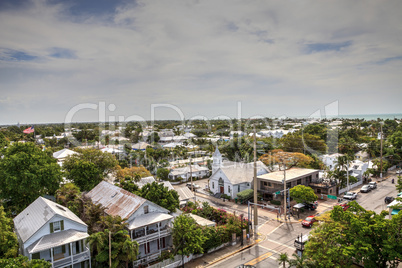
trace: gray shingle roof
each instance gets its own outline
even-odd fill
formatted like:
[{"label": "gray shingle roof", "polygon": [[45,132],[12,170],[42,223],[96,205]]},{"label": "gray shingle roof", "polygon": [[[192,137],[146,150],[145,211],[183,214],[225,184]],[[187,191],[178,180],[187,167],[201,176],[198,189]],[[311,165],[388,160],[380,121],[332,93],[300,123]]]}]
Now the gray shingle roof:
[{"label": "gray shingle roof", "polygon": [[67,208],[63,206],[42,197],[38,197],[38,198],[14,218],[14,223],[15,229],[18,234],[24,243],[33,235],[55,215],[59,215],[67,219],[69,219],[85,226],[87,226],[82,220]]}]

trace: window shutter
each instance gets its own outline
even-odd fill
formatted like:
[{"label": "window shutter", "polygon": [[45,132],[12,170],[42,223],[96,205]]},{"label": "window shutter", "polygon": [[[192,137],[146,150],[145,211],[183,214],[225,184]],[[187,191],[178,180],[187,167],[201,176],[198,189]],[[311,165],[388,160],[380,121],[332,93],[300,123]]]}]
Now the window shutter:
[{"label": "window shutter", "polygon": [[62,220],[60,221],[61,231],[65,230],[64,229],[64,220]]},{"label": "window shutter", "polygon": [[73,255],[71,253],[71,246],[72,245],[68,244],[68,250],[69,256]]},{"label": "window shutter", "polygon": [[66,245],[62,245],[62,253],[65,253],[66,251]]},{"label": "window shutter", "polygon": [[81,247],[81,248],[80,252],[84,251],[84,240],[82,240],[80,241]]},{"label": "window shutter", "polygon": [[53,227],[53,223],[50,223],[50,233],[53,233],[54,232]]},{"label": "window shutter", "polygon": [[32,255],[32,259],[40,259],[40,252],[38,252],[33,254]]}]

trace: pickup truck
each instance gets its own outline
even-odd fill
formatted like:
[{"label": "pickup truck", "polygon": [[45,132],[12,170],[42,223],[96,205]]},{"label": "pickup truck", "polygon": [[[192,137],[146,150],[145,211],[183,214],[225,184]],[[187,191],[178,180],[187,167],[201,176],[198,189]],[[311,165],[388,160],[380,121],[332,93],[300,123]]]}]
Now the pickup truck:
[{"label": "pickup truck", "polygon": [[357,198],[357,193],[353,192],[346,192],[343,197],[343,199],[353,200]]}]

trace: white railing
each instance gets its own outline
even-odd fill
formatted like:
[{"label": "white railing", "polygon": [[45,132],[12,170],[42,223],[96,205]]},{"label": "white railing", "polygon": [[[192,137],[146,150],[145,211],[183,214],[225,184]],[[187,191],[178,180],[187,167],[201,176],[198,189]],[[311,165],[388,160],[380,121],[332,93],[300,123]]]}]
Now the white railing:
[{"label": "white railing", "polygon": [[[362,184],[364,182],[361,180],[353,184],[350,184],[349,187],[349,191],[355,187],[356,187]],[[341,194],[348,191],[348,188],[346,187],[344,188],[339,190],[339,194]]]},{"label": "white railing", "polygon": [[136,267],[140,264],[146,264],[159,258],[160,254],[159,252],[152,254],[142,257],[144,258],[139,258],[138,260],[134,262],[134,267]]},{"label": "white railing", "polygon": [[63,267],[71,265],[85,261],[90,259],[90,252],[88,249],[83,252],[73,255],[71,259],[71,256],[67,256],[64,258],[53,262],[53,267],[57,268],[59,267]]},{"label": "white railing", "polygon": [[[158,231],[151,234],[146,235],[136,238],[134,238],[135,242],[136,240],[138,244],[142,244],[146,242],[147,241],[151,241],[156,239],[159,238],[159,233]],[[169,235],[170,235],[170,228],[166,228],[166,229],[160,231],[160,237],[165,237]]]}]

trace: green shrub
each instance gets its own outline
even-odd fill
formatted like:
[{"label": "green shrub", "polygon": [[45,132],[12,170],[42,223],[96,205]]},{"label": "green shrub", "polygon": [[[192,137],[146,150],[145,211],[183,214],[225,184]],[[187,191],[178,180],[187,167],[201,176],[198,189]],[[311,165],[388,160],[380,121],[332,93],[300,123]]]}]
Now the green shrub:
[{"label": "green shrub", "polygon": [[270,203],[274,205],[281,205],[281,201],[279,200],[271,200]]}]

